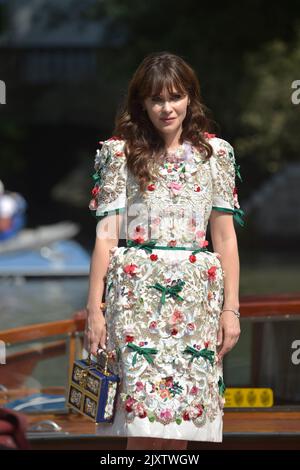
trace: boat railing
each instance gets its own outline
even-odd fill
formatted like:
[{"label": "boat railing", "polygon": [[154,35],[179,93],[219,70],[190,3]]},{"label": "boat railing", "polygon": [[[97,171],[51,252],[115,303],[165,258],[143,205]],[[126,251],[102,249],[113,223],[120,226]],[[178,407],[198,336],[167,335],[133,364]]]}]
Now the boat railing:
[{"label": "boat railing", "polygon": [[[238,374],[244,375],[245,363],[247,363],[248,373],[243,386],[256,387],[268,382],[270,376],[268,358],[272,356],[274,346],[271,346],[284,329],[289,332],[290,337],[300,341],[300,333],[297,339],[298,324],[300,312],[300,294],[286,294],[282,295],[246,296],[241,297],[240,307],[241,317],[243,324],[242,330],[249,330],[249,347],[246,358],[241,358],[239,343],[229,355],[225,357],[224,367],[228,382],[231,386]],[[74,313],[72,318],[53,322],[28,325],[0,331],[0,339],[7,347],[8,351],[11,345],[18,347],[8,358],[7,365],[0,365],[0,385],[4,372],[9,383],[17,388],[20,384],[9,380],[9,374],[19,367],[23,367],[24,373],[30,374],[34,366],[34,360],[37,362],[45,358],[64,355],[70,371],[74,361],[82,352],[86,313],[84,309]],[[283,369],[287,375],[287,380],[290,380],[290,388],[296,390],[295,375],[290,359],[292,351],[287,352],[291,342],[284,344],[279,340],[277,348],[284,348],[279,355],[282,364],[276,363],[277,375],[282,374]],[[273,376],[270,381],[278,391],[278,396],[285,397],[278,402],[284,402],[287,393]],[[28,347],[28,343],[35,343],[39,343],[39,347]],[[22,343],[27,343],[27,347],[23,346],[23,352],[21,351]],[[297,395],[296,403],[300,402],[296,391],[293,396]],[[287,333],[284,338],[287,342]]]}]

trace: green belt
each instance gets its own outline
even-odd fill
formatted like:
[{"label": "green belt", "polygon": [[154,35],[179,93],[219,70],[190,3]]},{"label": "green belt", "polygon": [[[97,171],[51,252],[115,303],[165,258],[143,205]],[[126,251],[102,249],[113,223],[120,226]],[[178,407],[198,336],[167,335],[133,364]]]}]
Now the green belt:
[{"label": "green belt", "polygon": [[150,240],[143,243],[140,243],[133,240],[127,240],[127,247],[131,248],[132,247],[138,248],[139,249],[143,249],[147,252],[151,254],[153,249],[172,250],[187,250],[192,251],[192,254],[196,254],[196,253],[204,251],[204,252],[209,250],[205,247],[201,248],[190,247],[178,246],[166,246],[156,245],[157,241],[155,240]]}]

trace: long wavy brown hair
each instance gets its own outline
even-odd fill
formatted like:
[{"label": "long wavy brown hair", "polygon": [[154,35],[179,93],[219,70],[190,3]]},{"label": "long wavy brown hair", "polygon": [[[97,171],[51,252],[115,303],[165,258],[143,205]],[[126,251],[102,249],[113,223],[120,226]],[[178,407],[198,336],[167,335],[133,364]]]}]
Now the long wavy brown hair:
[{"label": "long wavy brown hair", "polygon": [[123,104],[116,117],[114,135],[125,140],[125,152],[128,168],[139,182],[140,190],[144,191],[148,183],[155,180],[154,164],[159,162],[161,158],[165,153],[165,142],[149,119],[147,111],[143,107],[143,101],[148,97],[160,94],[163,89],[167,89],[171,95],[174,87],[178,93],[188,94],[190,102],[187,108],[187,113],[182,125],[182,132],[180,138],[180,144],[187,140],[197,149],[204,154],[204,158],[211,158],[212,148],[205,138],[203,133],[211,131],[213,121],[207,116],[210,112],[203,103],[201,98],[199,81],[192,67],[179,56],[168,52],[158,52],[146,56],[135,72],[128,86],[128,91]]}]

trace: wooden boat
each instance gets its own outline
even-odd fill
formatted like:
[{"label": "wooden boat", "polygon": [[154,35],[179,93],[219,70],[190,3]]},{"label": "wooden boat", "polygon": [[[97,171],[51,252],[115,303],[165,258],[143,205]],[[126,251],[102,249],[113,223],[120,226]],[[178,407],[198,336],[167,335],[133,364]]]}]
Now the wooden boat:
[{"label": "wooden boat", "polygon": [[[7,364],[0,366],[0,384],[4,385],[0,393],[0,406],[17,397],[23,397],[37,391],[46,393],[59,394],[65,393],[64,387],[30,388],[26,387],[26,379],[38,361],[52,357],[67,356],[70,368],[82,347],[82,335],[85,323],[85,311],[75,313],[72,319],[17,328],[0,332],[0,339],[8,345],[21,347],[27,342],[38,342],[40,348],[29,347],[8,355]],[[189,442],[188,450],[217,449],[300,449],[300,401],[297,394],[300,388],[295,387],[295,400],[278,401],[271,408],[225,408],[224,419],[224,438],[222,443]],[[96,425],[83,416],[64,410],[27,414],[29,424],[28,436],[33,449],[86,449],[108,450],[125,449],[126,439],[100,436]],[[242,322],[251,322],[253,331],[251,349],[251,381],[243,385],[254,387],[261,386],[261,355],[268,340],[263,327],[275,322],[281,331],[284,324],[290,325],[295,339],[300,331],[300,295],[280,295],[259,297],[249,296],[241,298],[241,310]],[[288,372],[286,368],[284,380],[288,379]],[[23,380],[17,375],[22,370]],[[295,380],[299,384],[299,371]],[[40,344],[46,338],[47,344]]]}]

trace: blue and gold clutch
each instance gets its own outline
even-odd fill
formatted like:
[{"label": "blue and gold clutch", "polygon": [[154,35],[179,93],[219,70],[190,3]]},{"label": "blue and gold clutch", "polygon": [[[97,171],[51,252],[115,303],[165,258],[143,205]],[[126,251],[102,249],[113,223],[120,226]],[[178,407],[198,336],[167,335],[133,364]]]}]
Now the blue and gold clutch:
[{"label": "blue and gold clutch", "polygon": [[115,410],[120,379],[117,375],[108,370],[108,355],[104,350],[105,362],[104,368],[99,362],[92,361],[90,356],[84,360],[78,360],[74,362],[69,387],[68,406],[91,419],[97,423],[112,423],[114,418]]}]

